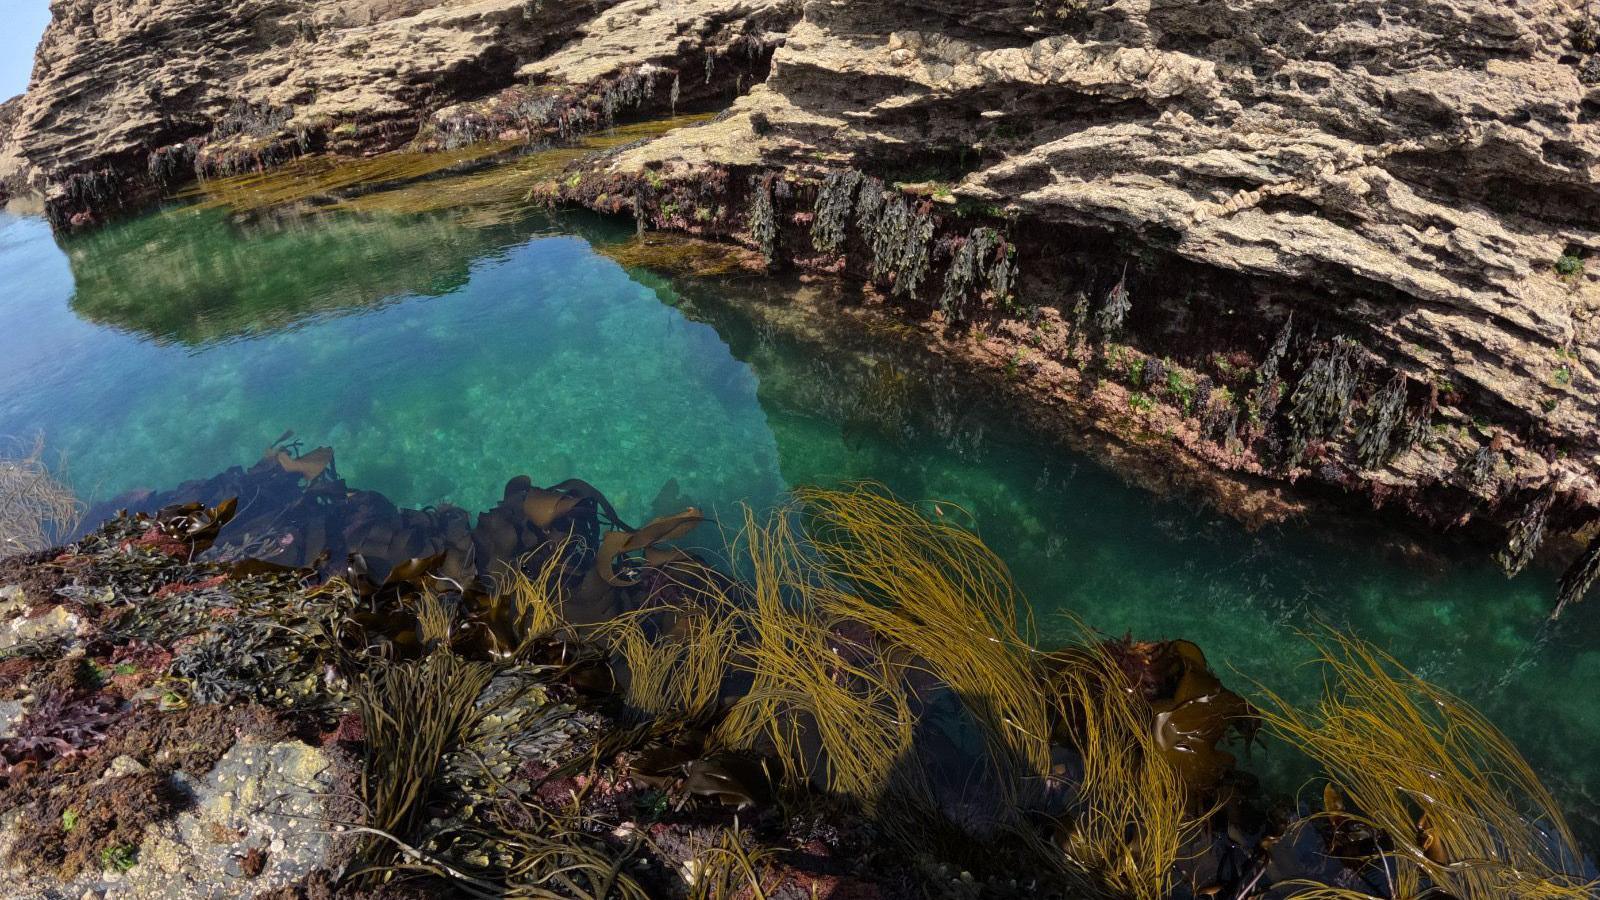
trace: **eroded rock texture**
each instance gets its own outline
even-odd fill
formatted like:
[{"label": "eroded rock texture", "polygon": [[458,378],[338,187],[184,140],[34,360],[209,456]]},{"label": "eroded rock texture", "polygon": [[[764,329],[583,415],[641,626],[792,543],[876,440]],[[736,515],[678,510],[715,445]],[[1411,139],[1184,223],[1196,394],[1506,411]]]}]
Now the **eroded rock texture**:
[{"label": "eroded rock texture", "polygon": [[[356,152],[568,133],[629,115],[741,95],[727,115],[595,162],[581,186],[549,192],[658,225],[754,243],[771,259],[874,279],[901,308],[987,330],[978,350],[1041,397],[1091,394],[1087,418],[1118,437],[1153,428],[1193,461],[1275,483],[1305,479],[1449,526],[1580,530],[1600,509],[1600,301],[1596,169],[1600,30],[1583,0],[799,0],[543,0],[58,0],[29,96],[0,113],[12,136],[0,151],[0,177],[44,192],[57,224],[85,223],[191,174],[264,166],[304,151]],[[854,170],[890,191],[891,224],[835,199],[824,236],[812,230],[822,179]]]},{"label": "eroded rock texture", "polygon": [[[0,113],[0,177],[14,194],[28,188],[42,193],[57,225],[89,224],[110,209],[148,199],[163,187],[202,173],[223,173],[267,165],[310,151],[367,152],[401,147],[419,134],[442,109],[516,87],[487,132],[472,131],[472,140],[591,125],[597,117],[644,111],[683,99],[670,86],[690,50],[698,67],[684,82],[729,93],[738,86],[703,78],[705,55],[736,54],[751,69],[764,73],[767,53],[796,9],[786,0],[704,0],[665,4],[649,0],[562,2],[524,0],[55,0],[51,24],[38,51],[31,89],[16,109]],[[588,52],[595,35],[607,35],[607,54]]]},{"label": "eroded rock texture", "polygon": [[[1599,86],[1593,26],[1576,0],[1045,0],[814,2],[774,57],[772,75],[717,125],[679,132],[614,161],[611,172],[706,166],[812,172],[849,166],[893,180],[939,179],[932,198],[1005,209],[1021,256],[1024,300],[1068,313],[1077,290],[1097,309],[1125,271],[1132,298],[1131,343],[1209,375],[1206,353],[1245,350],[1259,366],[1291,310],[1298,324],[1286,366],[1287,390],[1332,337],[1355,342],[1362,380],[1347,415],[1351,431],[1318,436],[1354,449],[1355,431],[1393,374],[1406,375],[1407,403],[1433,406],[1433,436],[1380,474],[1336,453],[1301,465],[1328,482],[1411,489],[1442,480],[1466,485],[1473,498],[1433,509],[1435,520],[1519,507],[1526,491],[1555,491],[1575,523],[1595,508],[1600,436],[1600,292],[1586,259],[1596,251]],[[1123,247],[1126,256],[1062,267],[1086,247],[1096,254]]]}]

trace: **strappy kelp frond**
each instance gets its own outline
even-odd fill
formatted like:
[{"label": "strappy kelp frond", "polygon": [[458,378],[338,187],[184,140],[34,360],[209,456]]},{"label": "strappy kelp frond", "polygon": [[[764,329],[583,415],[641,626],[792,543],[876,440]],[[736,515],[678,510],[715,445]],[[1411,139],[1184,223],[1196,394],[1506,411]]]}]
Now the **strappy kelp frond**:
[{"label": "strappy kelp frond", "polygon": [[[1384,836],[1386,847],[1376,860],[1393,881],[1395,897],[1415,898],[1430,890],[1466,899],[1564,900],[1591,897],[1596,886],[1574,875],[1582,861],[1570,828],[1553,797],[1509,739],[1467,703],[1414,675],[1389,655],[1368,644],[1330,629],[1312,637],[1326,681],[1323,696],[1313,708],[1299,707],[1264,689],[1262,716],[1270,731],[1296,746],[1322,766],[1340,810],[1323,812],[1316,818],[1353,820]],[[1324,898],[1347,896],[1320,886]]]}]

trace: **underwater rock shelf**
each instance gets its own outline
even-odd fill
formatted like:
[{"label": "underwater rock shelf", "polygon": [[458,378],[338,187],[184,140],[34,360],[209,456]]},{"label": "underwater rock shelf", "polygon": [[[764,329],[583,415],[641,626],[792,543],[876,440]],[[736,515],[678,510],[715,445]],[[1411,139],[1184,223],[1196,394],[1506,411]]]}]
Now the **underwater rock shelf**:
[{"label": "underwater rock shelf", "polygon": [[[583,481],[542,488],[514,477],[493,510],[406,510],[338,478],[331,450],[278,442],[257,465],[142,497],[68,545],[0,563],[0,862],[8,884],[53,895],[141,896],[159,888],[234,896],[785,897],[1279,897],[1314,889],[1323,897],[1587,898],[1595,874],[1550,797],[1507,739],[1475,712],[1354,638],[1316,635],[1327,687],[1319,705],[1299,708],[1258,687],[1249,698],[1223,685],[1193,643],[1107,640],[1086,631],[1068,647],[1039,648],[1010,574],[949,504],[909,505],[870,485],[801,490],[770,516],[748,511],[714,552],[694,548],[704,518],[693,508],[631,528]],[[1237,751],[1258,741],[1304,753],[1323,770],[1314,802],[1268,796]]]}]

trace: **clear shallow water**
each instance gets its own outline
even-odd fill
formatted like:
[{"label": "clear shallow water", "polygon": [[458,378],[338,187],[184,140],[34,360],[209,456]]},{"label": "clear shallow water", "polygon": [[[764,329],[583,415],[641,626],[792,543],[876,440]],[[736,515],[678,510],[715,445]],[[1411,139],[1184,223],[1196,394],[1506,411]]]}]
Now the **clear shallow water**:
[{"label": "clear shallow water", "polygon": [[[1458,563],[1428,572],[1291,527],[1251,534],[1207,510],[1155,497],[1013,425],[1005,412],[920,362],[854,336],[793,333],[796,288],[765,282],[676,279],[619,266],[602,252],[632,229],[581,217],[329,214],[235,219],[219,209],[170,209],[59,244],[40,220],[0,217],[0,435],[44,435],[79,492],[100,500],[137,487],[163,488],[254,460],[284,429],[337,450],[340,474],[405,506],[452,502],[475,511],[493,504],[508,476],[524,472],[541,484],[579,476],[597,485],[633,521],[690,503],[714,510],[771,502],[788,485],[873,477],[909,498],[940,498],[965,507],[1032,599],[1044,644],[1068,633],[1057,611],[1071,610],[1107,633],[1194,639],[1237,688],[1256,678],[1290,697],[1308,697],[1317,686],[1296,631],[1320,619],[1351,628],[1482,708],[1517,740],[1591,836],[1595,833],[1600,766],[1591,760],[1599,735],[1600,603],[1578,608],[1553,629],[1544,624],[1554,579],[1539,571],[1509,582],[1487,563]],[[1293,771],[1269,749],[1254,767]]]}]

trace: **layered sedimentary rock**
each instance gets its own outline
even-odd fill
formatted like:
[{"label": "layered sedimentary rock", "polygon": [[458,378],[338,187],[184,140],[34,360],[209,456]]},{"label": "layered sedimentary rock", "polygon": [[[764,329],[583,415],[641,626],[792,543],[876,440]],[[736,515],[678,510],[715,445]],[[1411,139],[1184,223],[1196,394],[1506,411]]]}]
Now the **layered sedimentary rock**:
[{"label": "layered sedimentary rock", "polygon": [[[1241,429],[1245,446],[1219,455],[1198,432],[1191,450],[1228,469],[1329,483],[1384,499],[1404,498],[1438,524],[1525,517],[1530,497],[1557,496],[1551,516],[1579,527],[1600,501],[1600,286],[1593,275],[1600,152],[1600,66],[1593,27],[1578,2],[1462,0],[1172,2],[1168,0],[916,0],[842,3],[817,0],[774,57],[771,76],[715,125],[684,130],[610,160],[592,177],[610,191],[637,172],[673,182],[714,168],[738,195],[726,227],[783,253],[784,239],[747,232],[746,211],[803,233],[831,201],[814,182],[849,168],[880,177],[934,221],[911,292],[883,274],[883,226],[871,222],[848,242],[789,240],[796,262],[860,268],[908,306],[938,307],[973,226],[997,228],[1020,276],[1006,298],[986,292],[992,319],[1030,321],[988,328],[1060,378],[1085,373],[1083,361],[1034,327],[1052,321],[1157,364],[1176,388],[1121,376],[1124,389],[1201,421],[1209,409],[1180,384],[1231,388],[1235,413],[1268,421]],[[1239,395],[1264,390],[1265,409]]]},{"label": "layered sedimentary rock", "polygon": [[1600,289],[1595,270],[1600,30],[1580,0],[1118,0],[631,0],[593,3],[220,0],[60,0],[28,97],[14,110],[0,175],[44,192],[58,224],[81,223],[189,175],[267,165],[302,152],[441,146],[584,130],[624,115],[742,94],[718,120],[609,155],[544,190],[548,197],[631,214],[651,225],[747,242],[781,265],[837,272],[875,283],[896,313],[924,323],[931,347],[963,357],[1045,408],[1075,410],[1075,422],[1203,471],[1230,470],[1256,486],[1298,481],[1404,510],[1438,527],[1481,526],[1516,570],[1545,531],[1581,531],[1600,508]]},{"label": "layered sedimentary rock", "polygon": [[[43,193],[54,221],[66,226],[89,224],[111,209],[145,200],[189,176],[266,166],[308,151],[366,152],[396,148],[414,139],[442,109],[517,89],[503,100],[493,135],[472,131],[471,138],[592,124],[599,118],[667,105],[681,99],[671,86],[687,52],[697,67],[687,85],[726,92],[730,81],[701,80],[706,55],[732,54],[755,73],[764,72],[767,53],[796,9],[785,0],[719,0],[665,4],[639,0],[556,3],[537,0],[137,0],[57,0],[36,60],[32,87],[0,134],[0,177],[14,194],[29,189]],[[569,41],[585,48],[597,33],[625,37],[603,60],[585,52],[562,54]]]}]

